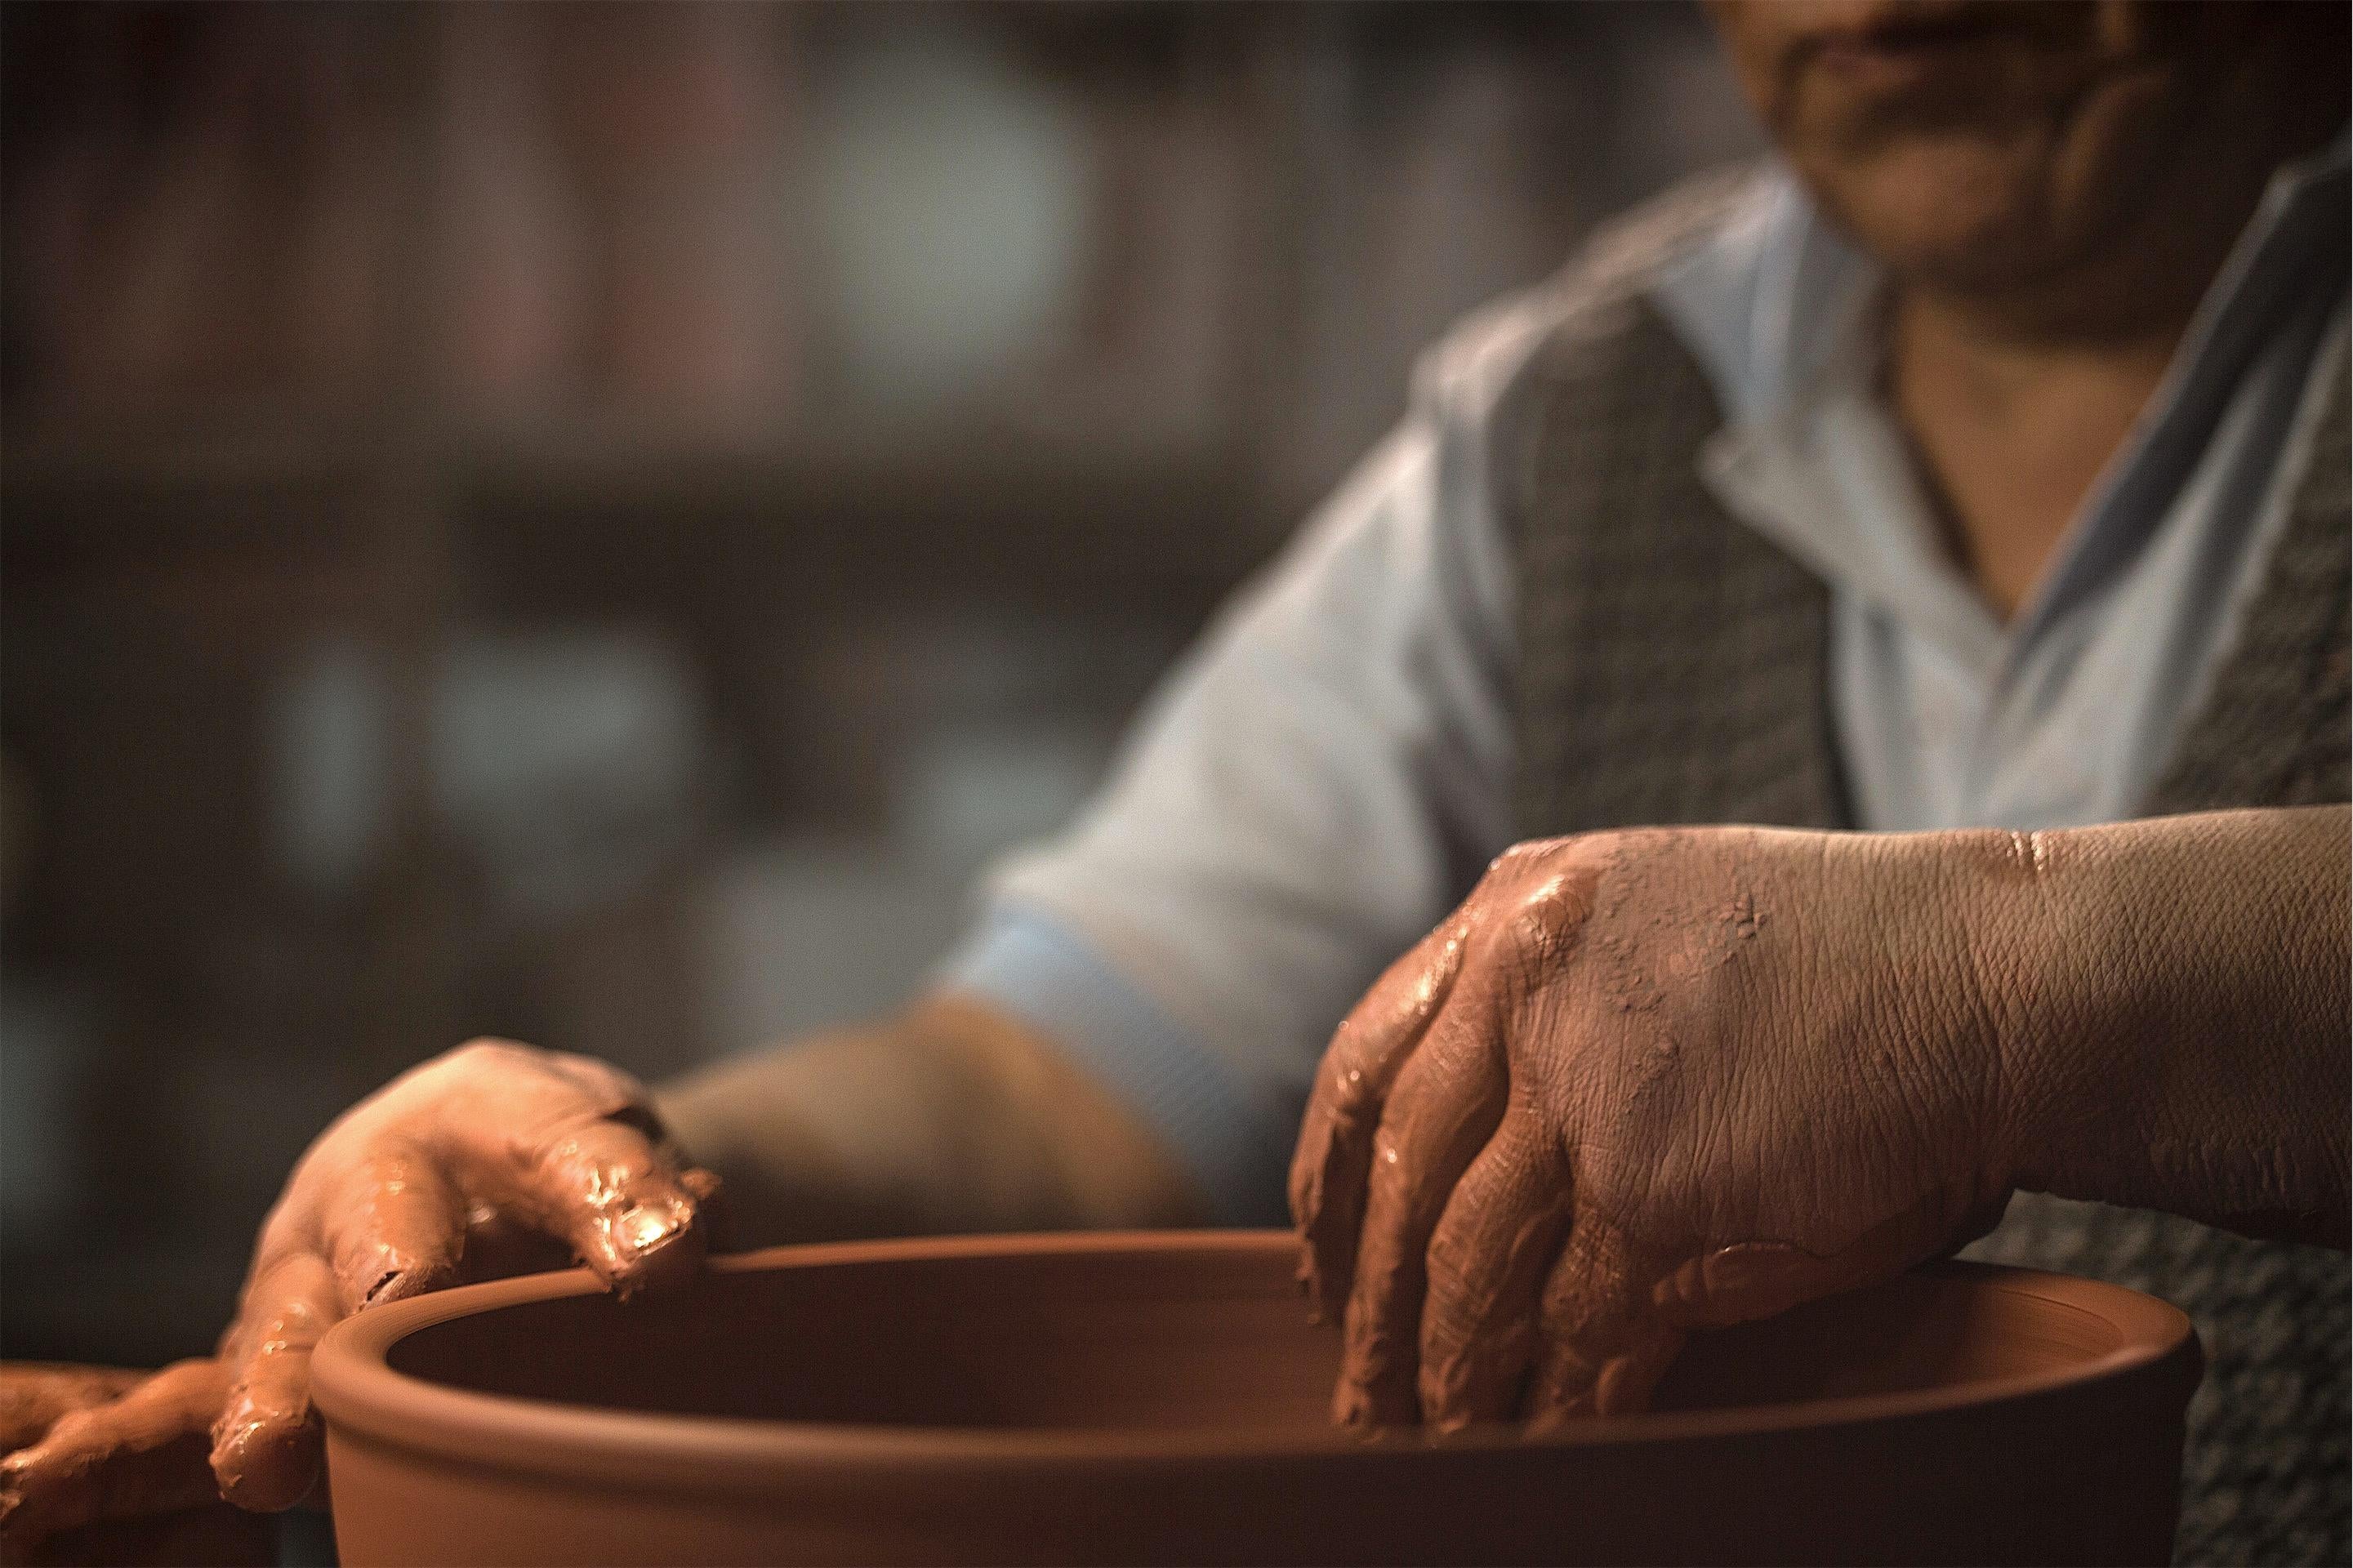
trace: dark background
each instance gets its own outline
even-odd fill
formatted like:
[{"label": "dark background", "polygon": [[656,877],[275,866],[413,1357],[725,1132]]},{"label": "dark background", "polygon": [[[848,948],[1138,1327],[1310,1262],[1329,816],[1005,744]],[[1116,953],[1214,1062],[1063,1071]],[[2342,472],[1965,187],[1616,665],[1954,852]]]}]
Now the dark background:
[{"label": "dark background", "polygon": [[227,1312],[253,1228],[299,1149],[338,1110],[406,1065],[490,1032],[608,1057],[647,1077],[892,1004],[953,940],[988,856],[1052,826],[1086,794],[1147,683],[1402,406],[1411,355],[1466,307],[1549,271],[1598,216],[1756,142],[1696,13],[1683,5],[1256,5],[176,6],[0,6],[0,1316],[8,1356],[152,1363],[204,1348]]}]

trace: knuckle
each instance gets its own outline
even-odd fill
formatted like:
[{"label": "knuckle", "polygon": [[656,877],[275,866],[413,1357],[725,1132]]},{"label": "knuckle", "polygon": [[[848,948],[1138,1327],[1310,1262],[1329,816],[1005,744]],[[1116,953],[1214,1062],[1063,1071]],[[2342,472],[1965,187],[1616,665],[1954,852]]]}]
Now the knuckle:
[{"label": "knuckle", "polygon": [[[1311,1175],[1295,1167],[1287,1181],[1286,1195],[1288,1210],[1294,1227],[1306,1232],[1316,1228],[1322,1205],[1318,1185]],[[1305,1266],[1312,1268],[1314,1260],[1311,1255],[1304,1260]]]},{"label": "knuckle", "polygon": [[1555,873],[1513,899],[1507,928],[1510,950],[1526,962],[1541,963],[1564,958],[1574,947],[1590,915],[1592,905],[1588,888],[1568,873]]},{"label": "knuckle", "polygon": [[446,1053],[430,1066],[470,1073],[489,1068],[523,1065],[530,1062],[537,1054],[530,1048],[502,1038],[481,1037],[469,1041]]},{"label": "knuckle", "polygon": [[1441,1226],[1428,1248],[1425,1264],[1429,1305],[1424,1320],[1425,1339],[1432,1336],[1440,1350],[1452,1347],[1456,1310],[1473,1307],[1481,1277],[1477,1258],[1461,1238]]},{"label": "knuckle", "polygon": [[1360,1126],[1376,1111],[1377,1100],[1368,1076],[1351,1055],[1335,1055],[1325,1079],[1325,1098],[1332,1117],[1342,1128],[1353,1130]]},{"label": "knuckle", "polygon": [[[1641,1168],[1643,1163],[1607,1150],[1588,1148],[1579,1163],[1577,1178],[1576,1221],[1588,1233],[1599,1232],[1620,1238],[1647,1236],[1658,1230],[1655,1201],[1649,1174]],[[1594,1288],[1598,1273],[1591,1261],[1599,1248],[1589,1249],[1578,1267],[1563,1267],[1554,1281],[1564,1289],[1582,1293]]]},{"label": "knuckle", "polygon": [[1527,840],[1515,843],[1508,847],[1491,859],[1486,869],[1486,876],[1492,879],[1515,870],[1540,851],[1545,841]]},{"label": "knuckle", "polygon": [[282,1202],[273,1209],[259,1233],[249,1262],[249,1288],[259,1288],[277,1273],[290,1256],[311,1249],[324,1240],[317,1223],[298,1221]]}]

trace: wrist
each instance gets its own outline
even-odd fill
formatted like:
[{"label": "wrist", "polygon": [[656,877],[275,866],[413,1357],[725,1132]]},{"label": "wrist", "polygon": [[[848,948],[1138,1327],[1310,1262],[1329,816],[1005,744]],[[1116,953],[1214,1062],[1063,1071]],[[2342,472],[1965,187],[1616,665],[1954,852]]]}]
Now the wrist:
[{"label": "wrist", "polygon": [[2084,885],[2098,873],[2079,852],[2078,830],[1968,833],[1963,939],[1988,1102],[1981,1173],[1987,1186],[2050,1192],[2074,1186],[2073,1156],[2090,1142],[2094,1124],[2116,1109],[2115,1068],[2094,1043],[2105,1037],[2101,988],[2085,956],[2097,945],[2087,927],[2099,900]]},{"label": "wrist", "polygon": [[1982,942],[1994,955],[1987,1015],[1999,1021],[1998,1164],[2020,1188],[2181,1214],[2252,1230],[2302,1233],[2278,1217],[2327,1214],[2341,1233],[2346,1180],[2346,818],[2343,807],[2204,814],[2016,836],[2005,863],[1989,866]]}]

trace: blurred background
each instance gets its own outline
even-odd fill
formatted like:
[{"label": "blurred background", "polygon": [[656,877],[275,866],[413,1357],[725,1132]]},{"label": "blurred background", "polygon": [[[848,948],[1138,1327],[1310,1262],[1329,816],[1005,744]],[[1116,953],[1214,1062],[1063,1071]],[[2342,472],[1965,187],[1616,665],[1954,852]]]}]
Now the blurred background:
[{"label": "blurred background", "polygon": [[1683,5],[1072,4],[426,6],[5,5],[0,17],[0,1312],[8,1356],[151,1363],[204,1349],[230,1306],[252,1231],[293,1157],[331,1115],[398,1069],[490,1032],[611,1058],[648,1079],[900,1000],[955,938],[978,868],[1008,843],[1050,830],[1086,795],[1148,683],[1403,405],[1411,356],[1466,307],[1551,270],[1598,217],[1756,142],[1695,11]]}]

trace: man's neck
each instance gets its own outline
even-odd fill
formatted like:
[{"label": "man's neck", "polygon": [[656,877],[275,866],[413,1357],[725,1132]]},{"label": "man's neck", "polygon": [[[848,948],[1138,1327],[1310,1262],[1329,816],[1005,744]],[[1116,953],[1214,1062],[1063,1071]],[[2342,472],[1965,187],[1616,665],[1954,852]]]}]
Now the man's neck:
[{"label": "man's neck", "polygon": [[2340,47],[2317,60],[2302,58],[2305,29],[2280,28],[2229,72],[2201,121],[2184,129],[2201,155],[2181,161],[2126,226],[2054,274],[1985,292],[1925,277],[1896,279],[1890,319],[1889,393],[1941,511],[1954,554],[1990,605],[2007,621],[2047,570],[2058,541],[2158,388],[2197,310],[2282,164],[2321,147],[2346,124],[2347,93]]},{"label": "man's neck", "polygon": [[1893,399],[1935,498],[1955,557],[1999,616],[2010,619],[2042,574],[2063,531],[2163,379],[2187,323],[2188,316],[2146,323],[2139,331],[2080,340],[2021,334],[1929,294],[1898,292],[1890,323]]},{"label": "man's neck", "polygon": [[1897,281],[1889,317],[1889,394],[1938,511],[1955,558],[2001,619],[2011,618],[2048,570],[2061,538],[2159,387],[2199,306],[2258,202],[2261,185],[2253,184],[2202,226],[2202,239],[2177,233],[2119,255],[2103,278],[2095,268],[1998,299],[1939,289],[1927,283]]}]

